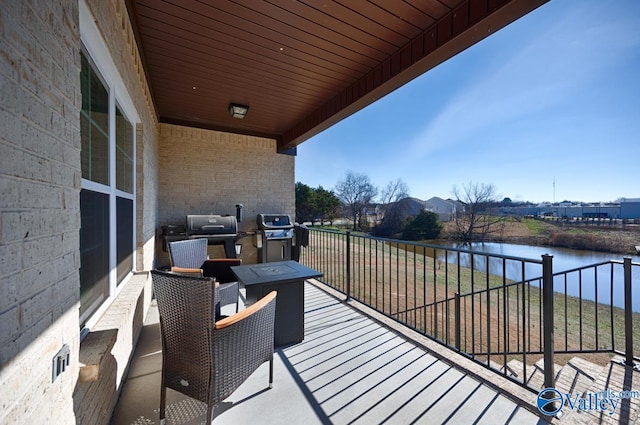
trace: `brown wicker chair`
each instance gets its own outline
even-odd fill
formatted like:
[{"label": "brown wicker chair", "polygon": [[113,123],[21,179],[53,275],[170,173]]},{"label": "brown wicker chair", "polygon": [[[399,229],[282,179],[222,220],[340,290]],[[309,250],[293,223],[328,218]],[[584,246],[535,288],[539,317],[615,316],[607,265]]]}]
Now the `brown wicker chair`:
[{"label": "brown wicker chair", "polygon": [[214,405],[229,397],[262,363],[269,361],[269,388],[272,388],[273,376],[274,329],[276,293],[272,292],[243,311],[214,323],[213,306],[218,292],[210,279],[178,275],[154,270],[151,274],[160,317],[163,362],[161,391],[160,420],[164,424],[166,401],[166,389],[170,388],[207,404],[207,424],[211,423]]},{"label": "brown wicker chair", "polygon": [[205,238],[186,240],[176,241],[168,243],[169,249],[169,254],[171,265],[171,271],[183,275],[201,277],[215,277],[220,284],[219,302],[221,306],[235,303],[237,313],[239,306],[239,284],[231,271],[230,267],[242,264],[242,259],[231,259],[227,258],[213,259],[208,259],[207,250],[208,243]]}]

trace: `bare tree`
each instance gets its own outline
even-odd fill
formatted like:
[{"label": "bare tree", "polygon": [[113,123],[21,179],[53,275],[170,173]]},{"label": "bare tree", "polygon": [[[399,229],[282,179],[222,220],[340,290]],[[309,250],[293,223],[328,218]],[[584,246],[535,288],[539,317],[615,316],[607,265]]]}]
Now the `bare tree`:
[{"label": "bare tree", "polygon": [[353,219],[353,229],[357,230],[363,216],[366,212],[366,209],[371,203],[377,194],[377,188],[371,182],[369,177],[365,174],[357,174],[351,171],[347,171],[345,178],[337,183],[335,190],[337,195],[349,210]]},{"label": "bare tree", "polygon": [[484,240],[487,235],[494,231],[498,224],[502,222],[502,218],[490,215],[490,210],[498,201],[495,187],[489,184],[470,182],[460,188],[454,186],[452,192],[456,199],[461,205],[456,211],[454,215],[455,230],[458,237],[464,241]]},{"label": "bare tree", "polygon": [[382,191],[380,197],[380,209],[381,221],[375,229],[375,235],[389,237],[401,231],[405,223],[406,213],[402,200],[409,197],[409,189],[407,184],[401,179],[396,179],[388,183]]},{"label": "bare tree", "polygon": [[380,200],[383,218],[389,209],[393,209],[397,202],[402,199],[409,197],[409,188],[407,184],[401,179],[395,179],[397,180],[390,181],[381,192],[379,200]]}]

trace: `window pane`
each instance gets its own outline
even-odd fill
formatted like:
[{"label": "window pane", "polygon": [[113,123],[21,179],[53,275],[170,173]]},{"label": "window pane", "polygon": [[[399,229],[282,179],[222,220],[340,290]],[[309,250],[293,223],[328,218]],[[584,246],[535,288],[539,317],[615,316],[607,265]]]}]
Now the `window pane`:
[{"label": "window pane", "polygon": [[109,184],[109,161],[108,154],[109,140],[108,121],[109,100],[108,91],[86,56],[82,54],[81,82],[82,100],[81,118],[82,162],[82,177],[103,184]]},{"label": "window pane", "polygon": [[119,107],[116,107],[116,185],[117,189],[124,191],[128,193],[133,193],[133,127],[122,113]]},{"label": "window pane", "polygon": [[127,276],[129,272],[133,270],[133,201],[126,198],[116,197],[117,237],[117,280],[118,284]]},{"label": "window pane", "polygon": [[80,318],[82,327],[86,322],[87,318],[92,314],[109,295],[109,195],[82,189],[80,196],[81,221],[80,238]]},{"label": "window pane", "polygon": [[[81,196],[80,267],[81,290],[80,299],[80,315],[81,327],[85,326],[102,304],[114,295],[112,283],[120,284],[134,269],[134,231],[135,219],[134,202],[131,198],[135,193],[134,177],[135,127],[124,115],[120,107],[111,103],[114,97],[87,52],[83,50],[81,54],[81,84],[82,108],[80,112],[82,184]],[[97,187],[87,181],[97,182],[107,187]],[[115,175],[111,174],[111,167],[115,168]],[[130,194],[122,198],[123,192]]]}]

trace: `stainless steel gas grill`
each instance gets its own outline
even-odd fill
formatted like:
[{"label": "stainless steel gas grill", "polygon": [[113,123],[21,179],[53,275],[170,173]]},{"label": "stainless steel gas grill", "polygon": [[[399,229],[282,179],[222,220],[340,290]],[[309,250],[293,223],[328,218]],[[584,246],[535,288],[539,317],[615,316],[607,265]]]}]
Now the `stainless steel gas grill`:
[{"label": "stainless steel gas grill", "polygon": [[257,226],[258,228],[257,241],[259,256],[259,262],[264,263],[268,262],[292,260],[292,242],[294,234],[294,226],[289,215],[285,214],[257,214]]},{"label": "stainless steel gas grill", "polygon": [[225,253],[228,258],[236,258],[235,243],[238,237],[237,220],[235,216],[231,215],[186,215],[186,237],[190,239],[199,238],[207,238],[209,245],[224,244]]}]

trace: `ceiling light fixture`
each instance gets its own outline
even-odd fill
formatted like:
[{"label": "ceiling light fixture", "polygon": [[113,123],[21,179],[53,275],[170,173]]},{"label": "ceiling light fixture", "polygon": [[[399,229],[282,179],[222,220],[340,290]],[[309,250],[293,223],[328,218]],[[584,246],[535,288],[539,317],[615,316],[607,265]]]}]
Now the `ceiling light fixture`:
[{"label": "ceiling light fixture", "polygon": [[249,108],[249,106],[239,104],[231,103],[229,105],[229,113],[230,113],[232,117],[241,119],[245,118]]}]

